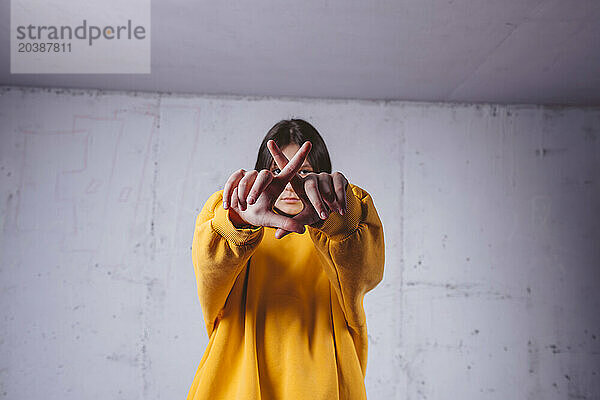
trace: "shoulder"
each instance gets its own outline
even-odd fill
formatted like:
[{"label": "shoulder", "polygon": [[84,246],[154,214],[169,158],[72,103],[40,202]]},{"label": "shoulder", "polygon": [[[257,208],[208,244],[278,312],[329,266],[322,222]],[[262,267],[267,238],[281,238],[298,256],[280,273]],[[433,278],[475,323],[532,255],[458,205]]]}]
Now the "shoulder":
[{"label": "shoulder", "polygon": [[364,189],[355,184],[349,183],[348,182],[347,193],[348,194],[352,194],[358,198],[360,200],[364,202],[365,201],[369,199],[371,199],[371,195]]},{"label": "shoulder", "polygon": [[222,206],[223,192],[223,188],[211,194],[205,202],[200,212],[195,219],[197,224],[207,220],[213,217],[217,207]]},{"label": "shoulder", "polygon": [[208,199],[206,202],[206,204],[210,204],[214,206],[216,203],[221,202],[222,202],[223,196],[223,189],[220,189],[212,194]]}]

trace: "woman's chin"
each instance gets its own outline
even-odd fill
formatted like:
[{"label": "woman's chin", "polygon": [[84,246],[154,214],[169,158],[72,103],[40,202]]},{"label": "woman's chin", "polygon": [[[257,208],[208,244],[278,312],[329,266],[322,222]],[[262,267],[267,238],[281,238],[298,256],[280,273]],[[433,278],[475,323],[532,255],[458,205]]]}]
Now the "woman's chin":
[{"label": "woman's chin", "polygon": [[284,204],[285,205],[276,205],[275,207],[279,213],[283,214],[288,217],[292,217],[298,214],[298,213],[302,210],[297,207],[291,207]]}]

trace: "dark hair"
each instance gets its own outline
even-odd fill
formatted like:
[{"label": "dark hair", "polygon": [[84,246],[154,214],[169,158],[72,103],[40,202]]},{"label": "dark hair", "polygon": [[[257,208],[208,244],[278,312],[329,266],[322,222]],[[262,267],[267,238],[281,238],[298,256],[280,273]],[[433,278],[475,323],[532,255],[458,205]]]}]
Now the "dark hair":
[{"label": "dark hair", "polygon": [[278,147],[282,149],[289,144],[292,143],[302,146],[303,142],[310,141],[312,146],[307,158],[313,169],[317,173],[322,172],[331,173],[331,163],[329,154],[327,148],[323,139],[317,130],[309,123],[301,119],[291,119],[278,121],[268,132],[264,138],[259,148],[257,160],[255,166],[255,170],[270,169],[273,159],[267,146],[268,140],[274,140]]}]

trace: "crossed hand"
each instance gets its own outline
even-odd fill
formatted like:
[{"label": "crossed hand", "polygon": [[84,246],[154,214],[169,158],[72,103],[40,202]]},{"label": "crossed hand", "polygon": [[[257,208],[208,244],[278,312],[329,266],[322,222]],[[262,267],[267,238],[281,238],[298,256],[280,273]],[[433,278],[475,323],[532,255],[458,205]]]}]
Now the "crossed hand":
[{"label": "crossed hand", "polygon": [[[223,207],[235,212],[233,217],[255,226],[265,226],[277,228],[275,236],[278,240],[292,232],[304,233],[306,225],[318,225],[322,220],[326,219],[331,212],[336,211],[343,215],[346,208],[346,188],[348,181],[341,172],[327,173],[310,173],[302,178],[298,173],[312,147],[310,142],[306,141],[289,161],[272,139],[266,143],[269,150],[281,172],[275,176],[270,170],[264,169],[259,172],[254,170],[247,172],[241,169],[232,174],[226,182],[223,193]],[[301,200],[304,206],[301,212],[293,217],[289,217],[275,213],[273,209],[276,201],[285,188],[289,181],[296,194]]]}]

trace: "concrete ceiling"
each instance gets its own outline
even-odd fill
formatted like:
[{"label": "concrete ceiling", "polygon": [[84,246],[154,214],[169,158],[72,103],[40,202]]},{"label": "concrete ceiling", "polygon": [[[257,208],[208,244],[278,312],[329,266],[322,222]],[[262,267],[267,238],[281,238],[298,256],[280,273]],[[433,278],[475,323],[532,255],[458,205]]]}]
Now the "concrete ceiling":
[{"label": "concrete ceiling", "polygon": [[213,94],[429,101],[600,105],[600,0],[313,0],[291,1],[257,0],[251,2],[191,0],[153,1],[151,29],[152,55],[151,74],[10,74],[9,49],[9,0],[3,0],[1,6],[0,45],[4,53],[0,67],[0,85],[85,88]]}]

